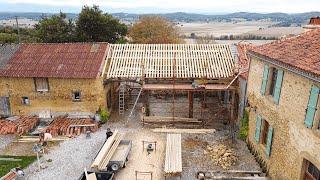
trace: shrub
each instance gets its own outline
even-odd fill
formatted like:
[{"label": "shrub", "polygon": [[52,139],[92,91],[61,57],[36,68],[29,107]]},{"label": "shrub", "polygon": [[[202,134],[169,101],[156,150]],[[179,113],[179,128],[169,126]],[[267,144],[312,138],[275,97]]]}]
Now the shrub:
[{"label": "shrub", "polygon": [[101,108],[99,113],[100,115],[101,121],[102,123],[106,123],[110,116],[110,114],[105,108]]},{"label": "shrub", "polygon": [[246,111],[245,111],[243,116],[240,121],[240,129],[238,134],[238,138],[245,141],[247,139],[249,128],[249,113]]}]

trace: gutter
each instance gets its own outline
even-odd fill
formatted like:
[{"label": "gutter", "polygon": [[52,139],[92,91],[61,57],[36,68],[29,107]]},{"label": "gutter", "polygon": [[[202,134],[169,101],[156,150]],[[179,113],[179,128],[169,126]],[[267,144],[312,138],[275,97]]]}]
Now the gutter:
[{"label": "gutter", "polygon": [[248,51],[248,55],[256,58],[263,61],[267,62],[276,66],[278,66],[286,70],[294,73],[306,78],[310,79],[319,83],[320,81],[320,77],[317,77],[311,74],[293,67],[289,65],[287,65],[276,60],[265,56],[263,56],[251,51]]}]

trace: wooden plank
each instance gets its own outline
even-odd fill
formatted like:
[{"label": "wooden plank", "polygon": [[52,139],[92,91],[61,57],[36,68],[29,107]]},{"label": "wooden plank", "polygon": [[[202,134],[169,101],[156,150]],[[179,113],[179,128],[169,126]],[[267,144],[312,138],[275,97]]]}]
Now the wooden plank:
[{"label": "wooden plank", "polygon": [[143,116],[143,122],[148,123],[166,123],[173,122],[177,123],[181,122],[186,123],[201,123],[203,122],[199,120],[194,118],[188,118],[178,117],[174,117],[174,119],[173,121],[173,117],[157,116]]},{"label": "wooden plank", "polygon": [[181,134],[167,134],[166,150],[165,165],[164,171],[168,176],[179,175],[181,174],[182,170],[182,163],[181,144]]},{"label": "wooden plank", "polygon": [[99,166],[98,167],[99,170],[104,170],[106,169],[109,162],[116,150],[120,143],[120,140],[121,142],[123,136],[121,134],[117,134],[117,135],[114,142],[111,147],[106,154],[106,155]]},{"label": "wooden plank", "polygon": [[154,132],[163,133],[175,133],[184,134],[182,133],[189,134],[210,134],[215,133],[216,130],[214,129],[174,129],[160,128],[156,128],[151,130]]},{"label": "wooden plank", "polygon": [[115,130],[115,131],[112,136],[108,138],[106,142],[104,144],[94,161],[91,165],[91,168],[96,168],[101,164],[103,160],[106,156],[112,145],[116,139],[116,136],[117,138],[119,132],[117,131],[119,130]]}]

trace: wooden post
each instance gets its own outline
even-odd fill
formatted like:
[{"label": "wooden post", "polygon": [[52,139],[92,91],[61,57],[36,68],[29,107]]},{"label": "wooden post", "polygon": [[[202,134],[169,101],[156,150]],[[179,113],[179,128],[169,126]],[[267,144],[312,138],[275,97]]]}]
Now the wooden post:
[{"label": "wooden post", "polygon": [[146,116],[149,116],[150,115],[150,111],[149,98],[149,92],[150,91],[146,90],[144,92],[144,102],[145,112]]},{"label": "wooden post", "polygon": [[232,90],[231,95],[230,111],[230,115],[231,127],[231,133],[232,139],[234,142],[235,138],[235,115],[234,117],[235,113],[234,115],[235,109],[235,90]]},{"label": "wooden post", "polygon": [[193,92],[192,91],[188,91],[188,95],[189,105],[189,118],[193,118],[193,100],[194,100],[193,96]]}]

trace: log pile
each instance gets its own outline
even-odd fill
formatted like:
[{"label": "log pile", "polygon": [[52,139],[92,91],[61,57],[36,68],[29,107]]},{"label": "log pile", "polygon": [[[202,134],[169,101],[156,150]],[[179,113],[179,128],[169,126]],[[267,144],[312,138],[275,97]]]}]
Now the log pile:
[{"label": "log pile", "polygon": [[47,127],[45,131],[53,136],[59,136],[57,135],[66,136],[76,136],[86,132],[87,131],[89,131],[94,132],[98,130],[98,123],[96,123],[93,119],[87,118],[83,119],[73,118],[59,117],[55,119],[54,119],[52,123]]},{"label": "log pile", "polygon": [[215,166],[220,166],[224,169],[227,169],[233,165],[238,161],[238,157],[236,155],[233,151],[233,150],[222,144],[218,144],[220,145],[208,145],[207,148],[207,152],[205,153],[208,153],[212,161]]},{"label": "log pile", "polygon": [[39,118],[35,116],[22,116],[15,120],[12,120],[0,119],[0,135],[13,134],[20,135],[24,134],[28,132],[34,128],[39,124]]},{"label": "log pile", "polygon": [[168,177],[169,176],[181,175],[182,171],[182,162],[181,143],[181,134],[167,134],[166,150],[165,165],[164,171]]},{"label": "log pile", "polygon": [[123,136],[122,136],[116,129],[112,136],[108,138],[99,152],[91,166],[91,168],[95,168],[99,170],[105,170],[112,156],[115,152],[121,141]]}]

